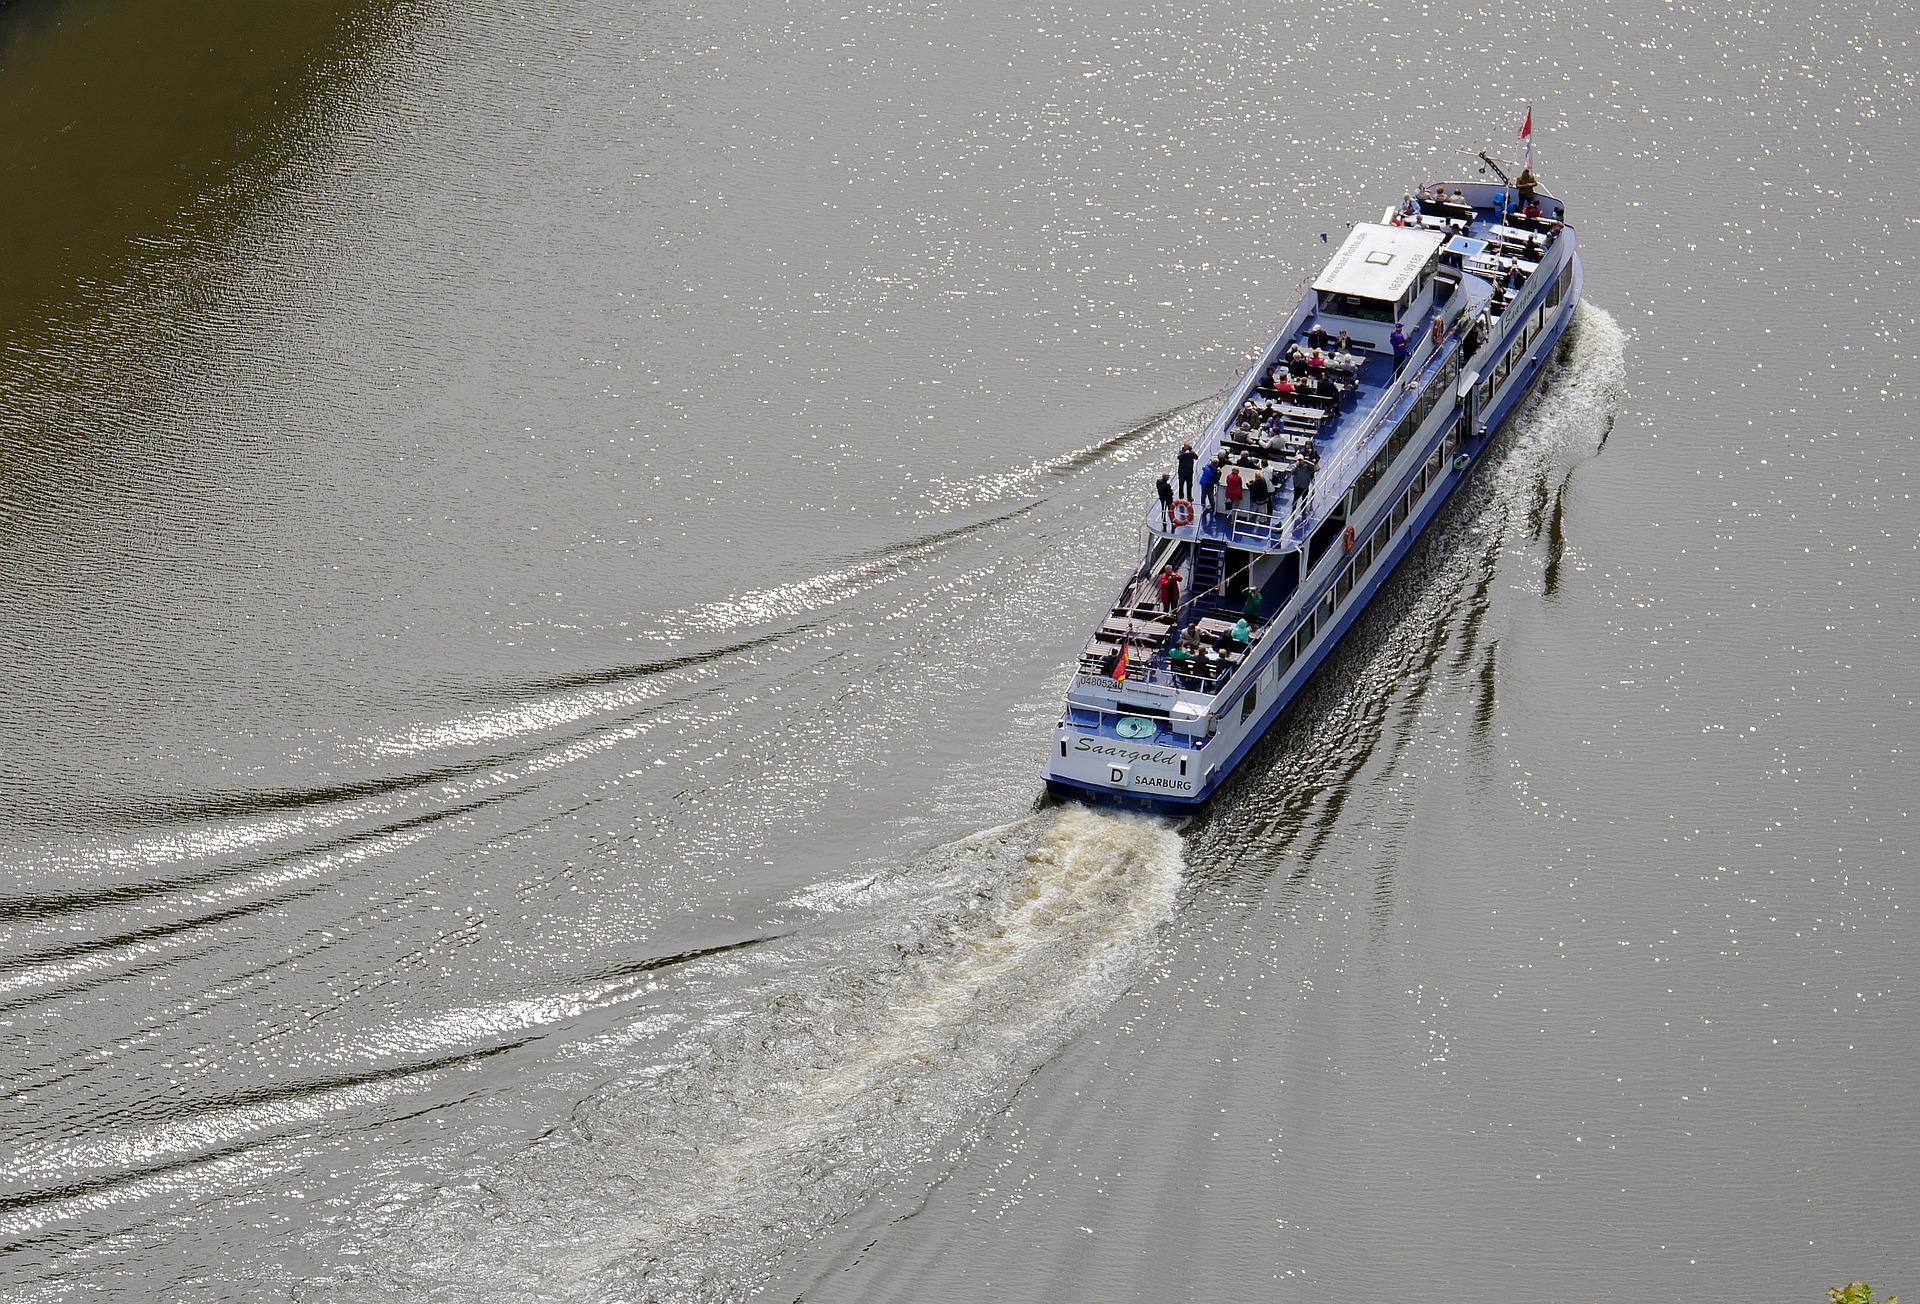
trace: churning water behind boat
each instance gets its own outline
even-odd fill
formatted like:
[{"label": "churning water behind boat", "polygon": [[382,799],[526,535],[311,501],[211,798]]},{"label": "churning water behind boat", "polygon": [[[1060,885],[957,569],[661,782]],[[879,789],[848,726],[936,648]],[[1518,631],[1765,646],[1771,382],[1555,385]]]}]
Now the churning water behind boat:
[{"label": "churning water behind boat", "polygon": [[358,1252],[377,1265],[349,1292],[356,1297],[462,1299],[730,1299],[762,1272],[782,1243],[820,1230],[932,1145],[991,1109],[1134,976],[1174,909],[1182,872],[1179,838],[1162,822],[1065,807],[968,838],[919,861],[812,890],[809,903],[833,916],[831,927],[739,960],[752,994],[728,1010],[714,1010],[681,1047],[682,1061],[596,1095],[576,1119],[505,1165],[402,1209]]}]

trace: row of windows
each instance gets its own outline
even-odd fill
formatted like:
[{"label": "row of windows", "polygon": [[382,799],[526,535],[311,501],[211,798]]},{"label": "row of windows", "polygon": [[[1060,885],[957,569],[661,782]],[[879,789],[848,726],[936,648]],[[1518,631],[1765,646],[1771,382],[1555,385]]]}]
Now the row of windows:
[{"label": "row of windows", "polygon": [[1460,355],[1457,349],[1447,359],[1435,380],[1420,393],[1411,409],[1397,424],[1385,444],[1356,479],[1350,502],[1356,509],[1365,500],[1371,490],[1397,460],[1437,404],[1452,401],[1453,388],[1460,372]]},{"label": "row of windows", "polygon": [[[1291,638],[1276,653],[1272,663],[1275,682],[1309,649],[1317,633],[1330,623],[1336,610],[1349,597],[1357,582],[1369,573],[1377,561],[1385,557],[1405,525],[1406,520],[1431,485],[1443,475],[1467,434],[1465,419],[1456,422],[1413,477],[1409,485],[1368,538],[1356,546],[1349,561],[1313,610],[1308,612]],[[1241,702],[1241,720],[1247,719],[1256,708],[1255,685],[1250,685]]]},{"label": "row of windows", "polygon": [[1550,308],[1558,305],[1565,297],[1570,288],[1573,270],[1570,258],[1563,266],[1551,288],[1546,306]]},{"label": "row of windows", "polygon": [[1509,338],[1506,346],[1478,387],[1478,410],[1484,413],[1491,404],[1495,393],[1507,379],[1510,373],[1523,363],[1530,347],[1544,329],[1548,306],[1542,305],[1530,313]]},{"label": "row of windows", "polygon": [[1506,380],[1515,366],[1544,329],[1548,315],[1563,300],[1571,285],[1573,269],[1569,260],[1554,280],[1544,301],[1528,314],[1527,318],[1509,339],[1499,358],[1484,375],[1477,391],[1479,410],[1484,411],[1491,403],[1495,392]]}]

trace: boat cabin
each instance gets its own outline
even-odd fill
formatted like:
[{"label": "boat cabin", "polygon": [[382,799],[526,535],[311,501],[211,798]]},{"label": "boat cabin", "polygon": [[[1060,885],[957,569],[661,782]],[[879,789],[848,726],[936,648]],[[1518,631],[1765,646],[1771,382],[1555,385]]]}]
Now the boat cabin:
[{"label": "boat cabin", "polygon": [[1317,297],[1317,321],[1331,333],[1346,328],[1355,344],[1374,352],[1391,353],[1389,336],[1395,322],[1411,324],[1422,318],[1434,302],[1434,280],[1445,235],[1422,228],[1362,223],[1357,224],[1312,287]]}]

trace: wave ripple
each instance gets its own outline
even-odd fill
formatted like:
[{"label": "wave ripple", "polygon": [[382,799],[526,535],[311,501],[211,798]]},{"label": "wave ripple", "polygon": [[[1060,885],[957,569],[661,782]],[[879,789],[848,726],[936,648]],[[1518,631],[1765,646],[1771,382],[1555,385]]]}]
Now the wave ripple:
[{"label": "wave ripple", "polygon": [[437,1300],[727,1300],[745,1297],[784,1246],[819,1232],[946,1136],[989,1113],[1136,975],[1174,909],[1182,875],[1181,839],[1163,822],[1070,808],[1051,811],[941,847],[920,862],[811,895],[845,919],[735,962],[768,967],[763,1006],[711,1021],[675,1066],[602,1093],[569,1124],[493,1172],[417,1200],[353,1257],[378,1264],[345,1290]]}]

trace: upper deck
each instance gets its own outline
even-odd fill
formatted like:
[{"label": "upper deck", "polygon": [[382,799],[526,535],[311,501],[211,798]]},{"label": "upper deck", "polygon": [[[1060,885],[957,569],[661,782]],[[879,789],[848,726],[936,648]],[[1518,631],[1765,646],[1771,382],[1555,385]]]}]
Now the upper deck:
[{"label": "upper deck", "polygon": [[[1399,226],[1391,209],[1380,226],[1356,228],[1194,445],[1200,465],[1215,464],[1220,479],[1237,470],[1244,486],[1238,510],[1214,513],[1196,496],[1191,524],[1177,525],[1152,502],[1144,512],[1147,532],[1162,539],[1213,540],[1250,552],[1298,550],[1336,507],[1387,435],[1445,370],[1458,371],[1498,326],[1501,311],[1528,283],[1556,241],[1563,224],[1553,216],[1531,221],[1500,208],[1501,187],[1449,182],[1444,188],[1467,202],[1427,203],[1422,213]],[[1380,295],[1406,296],[1409,282],[1401,268],[1384,268],[1361,233],[1390,229],[1394,235],[1423,235],[1437,248],[1439,269],[1430,295],[1401,303],[1413,309],[1406,318],[1363,321],[1322,311],[1331,298],[1367,288]],[[1406,362],[1398,361],[1388,339],[1397,323],[1408,346]],[[1543,193],[1538,198],[1544,212],[1561,213],[1560,202]],[[1312,351],[1322,332],[1331,339],[1317,362]]]},{"label": "upper deck", "polygon": [[[1176,525],[1155,501],[1146,509],[1147,554],[1085,649],[1069,703],[1104,715],[1122,698],[1149,700],[1175,733],[1194,732],[1221,693],[1232,693],[1242,666],[1259,661],[1265,637],[1281,624],[1278,607],[1252,622],[1246,643],[1225,636],[1236,612],[1216,569],[1222,546],[1252,559],[1305,550],[1324,525],[1337,530],[1351,491],[1399,430],[1412,430],[1435,405],[1456,403],[1453,377],[1469,373],[1476,355],[1501,343],[1501,315],[1545,264],[1553,266],[1561,223],[1554,217],[1533,223],[1502,211],[1498,186],[1447,184],[1467,202],[1430,204],[1416,217],[1356,231],[1279,330],[1195,443],[1197,465],[1239,474],[1243,495],[1237,511],[1211,510],[1195,491],[1192,521]],[[1384,276],[1364,264],[1367,251],[1388,243],[1403,250],[1433,252],[1431,277]],[[1328,295],[1353,295],[1357,289],[1396,296],[1382,321],[1359,318],[1364,306],[1341,300],[1339,316],[1324,312]],[[1178,598],[1170,609],[1158,590],[1158,577],[1169,569],[1177,580]],[[1403,361],[1388,342],[1397,320],[1407,345]],[[1175,665],[1172,648],[1190,642],[1194,658]],[[1542,194],[1541,208],[1558,215],[1560,204]],[[1345,330],[1347,348],[1339,348],[1336,328]],[[1305,580],[1305,557],[1292,574]],[[1392,228],[1384,241],[1372,233]]]}]

